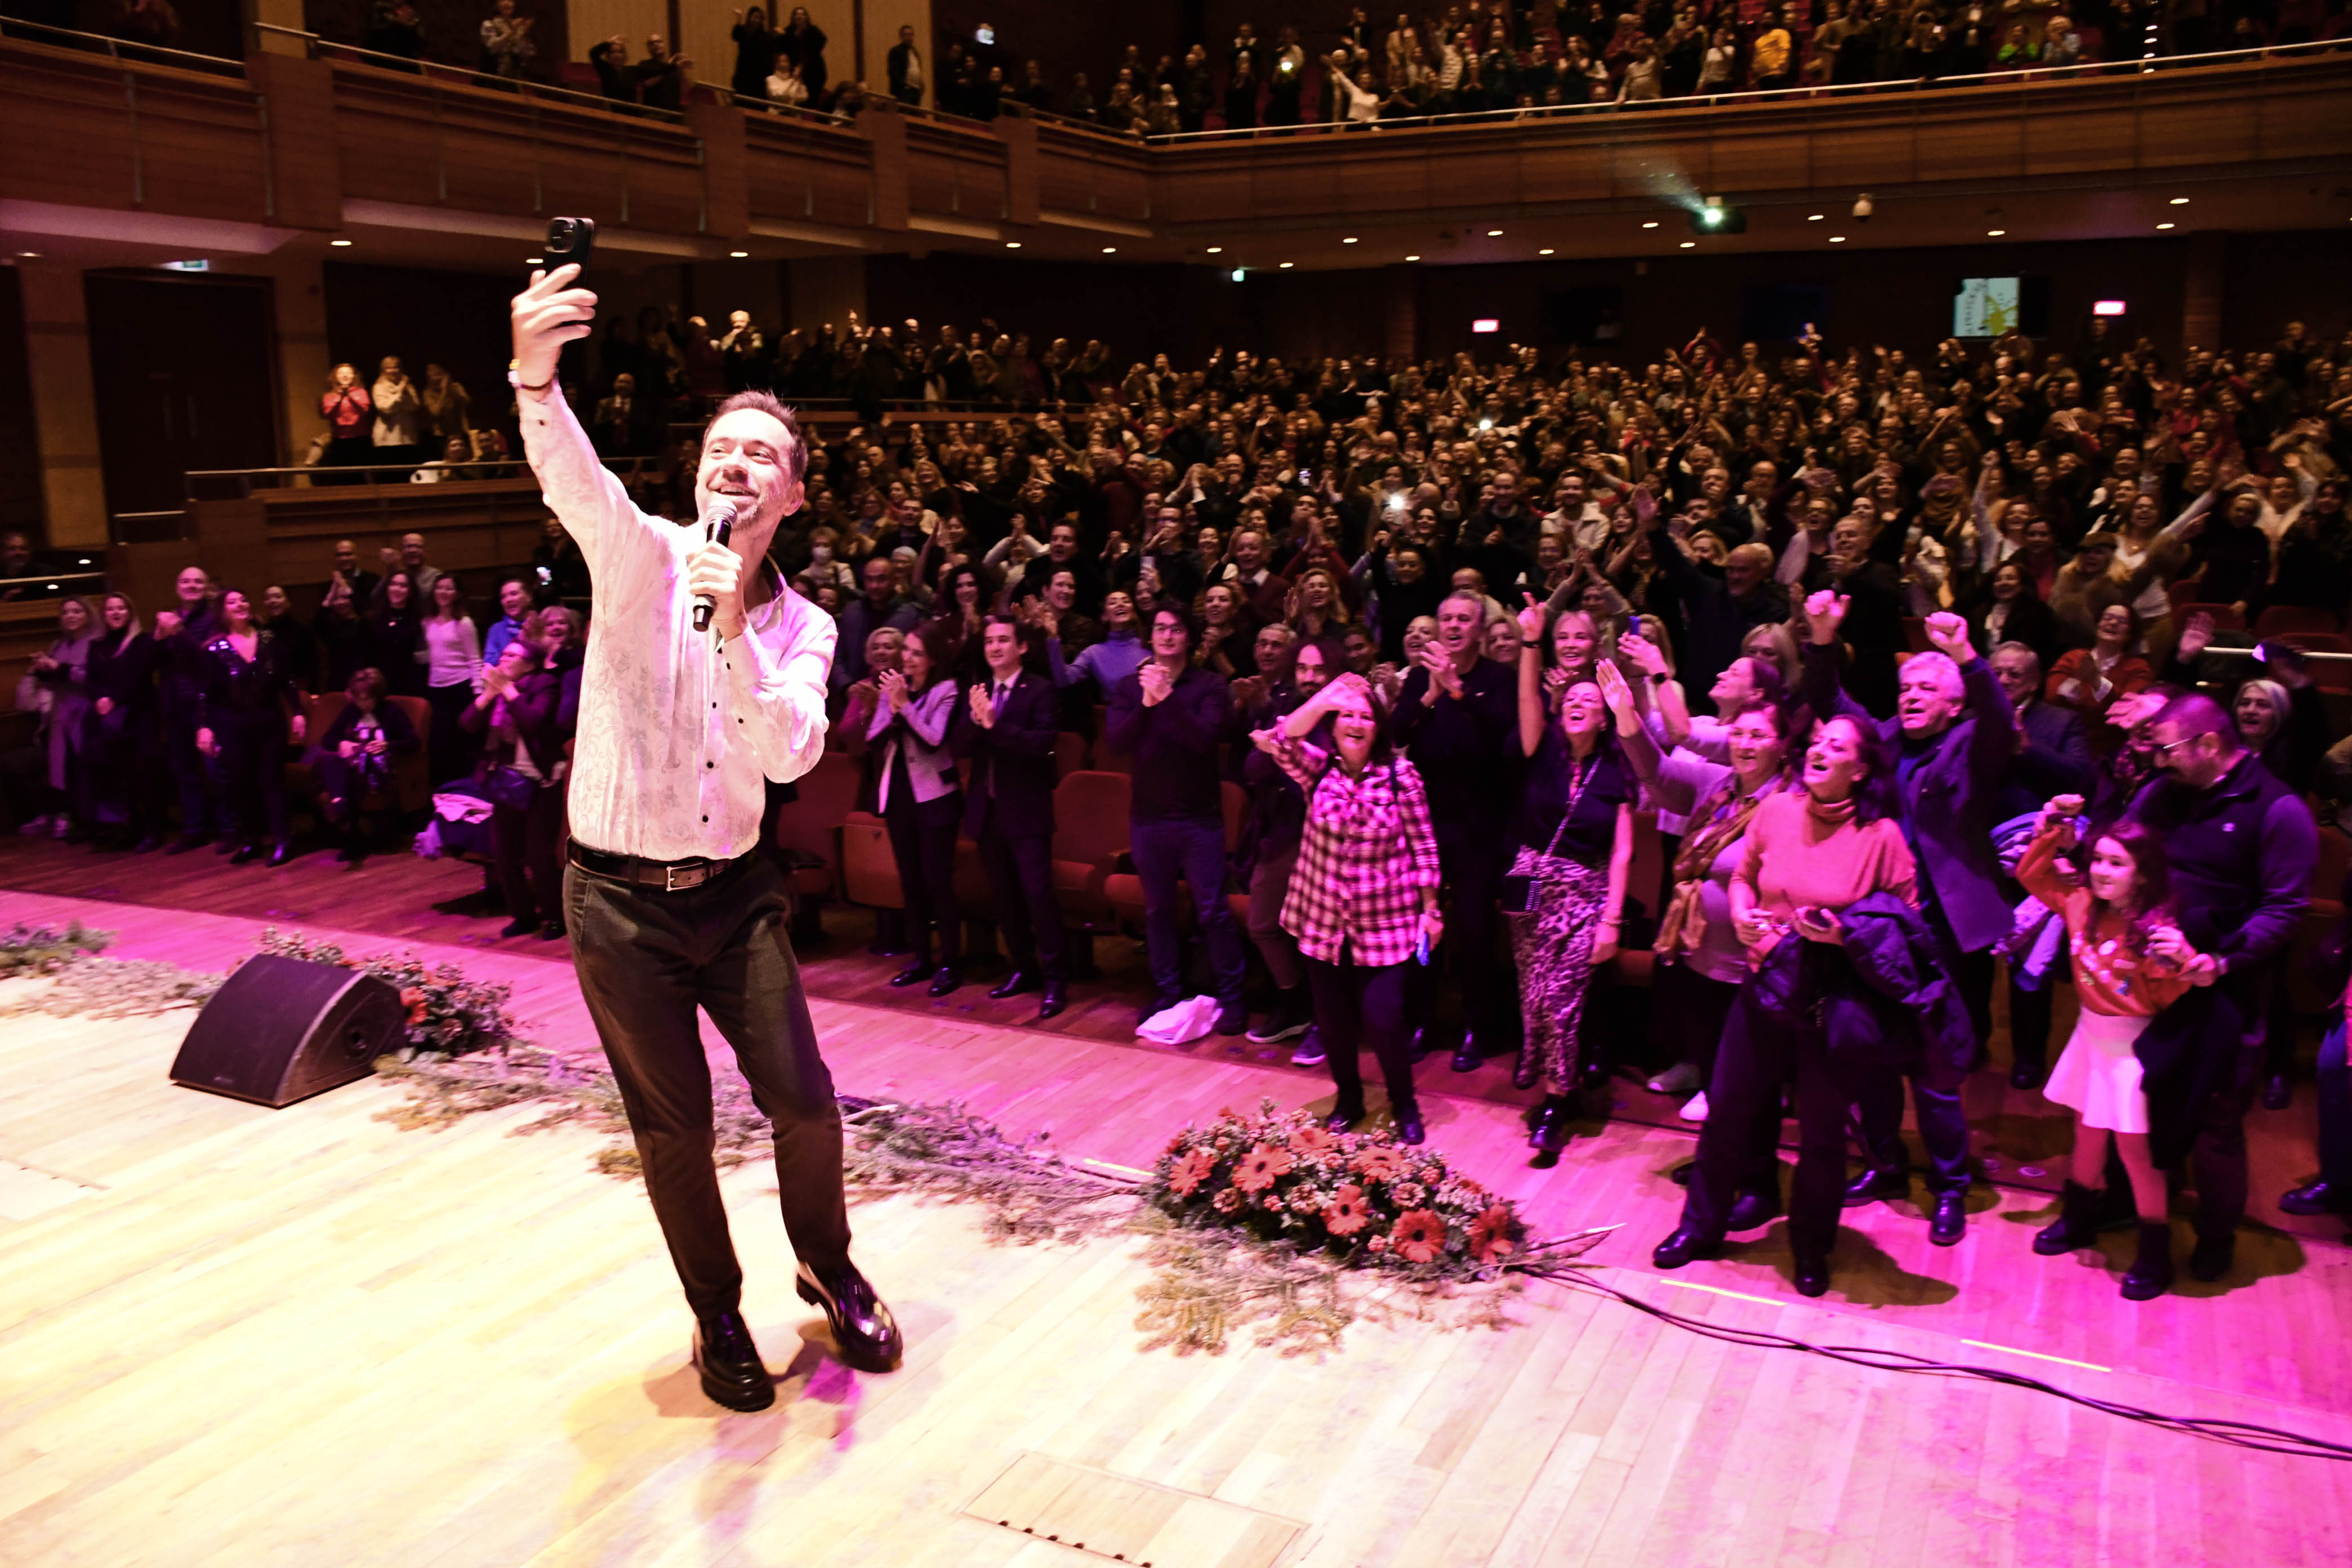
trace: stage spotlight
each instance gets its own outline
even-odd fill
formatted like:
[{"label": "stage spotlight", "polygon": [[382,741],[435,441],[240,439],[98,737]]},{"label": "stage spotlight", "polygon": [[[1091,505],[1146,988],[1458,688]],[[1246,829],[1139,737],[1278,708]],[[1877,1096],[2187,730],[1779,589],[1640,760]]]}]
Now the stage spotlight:
[{"label": "stage spotlight", "polygon": [[1690,226],[1695,234],[1710,235],[1744,233],[1747,227],[1744,210],[1724,205],[1720,197],[1709,197],[1688,214]]},{"label": "stage spotlight", "polygon": [[1237,283],[1244,280],[1245,269],[1240,267],[1234,267],[1230,273],[1231,280]]}]

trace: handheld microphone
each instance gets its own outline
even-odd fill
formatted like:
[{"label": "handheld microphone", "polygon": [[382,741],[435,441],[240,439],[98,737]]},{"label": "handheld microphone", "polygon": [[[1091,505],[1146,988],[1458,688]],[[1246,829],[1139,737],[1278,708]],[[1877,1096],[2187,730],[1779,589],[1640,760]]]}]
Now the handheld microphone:
[{"label": "handheld microphone", "polygon": [[[710,529],[709,541],[723,546],[729,543],[737,512],[735,506],[729,500],[721,500],[714,502],[705,521]],[[715,601],[709,595],[697,595],[694,599],[693,627],[698,634],[707,632],[715,610]]]}]

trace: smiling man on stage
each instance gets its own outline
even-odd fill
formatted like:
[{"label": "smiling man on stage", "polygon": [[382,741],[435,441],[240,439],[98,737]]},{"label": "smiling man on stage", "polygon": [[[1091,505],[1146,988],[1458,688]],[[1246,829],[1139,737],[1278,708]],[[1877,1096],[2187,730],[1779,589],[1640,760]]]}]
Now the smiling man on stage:
[{"label": "smiling man on stage", "polygon": [[[572,841],[563,900],[580,983],[623,1097],[651,1200],[697,1322],[693,1359],[707,1394],[730,1409],[756,1410],[773,1403],[773,1388],[739,1305],[742,1282],[714,1164],[712,1089],[695,1011],[705,1010],[731,1047],[773,1132],[782,1217],[798,1261],[798,1293],[824,1310],[845,1363],[877,1373],[898,1365],[903,1343],[892,1316],[850,1260],[840,1119],[789,944],[787,886],[758,847],[766,780],[790,781],[811,769],[824,749],[825,682],[836,630],[819,608],[784,587],[764,555],[778,522],[802,507],[805,448],[790,412],[761,392],[730,398],[706,429],[695,489],[698,514],[733,507],[732,549],[693,527],[641,513],[605,468],[553,382],[562,344],[588,335],[597,302],[569,265],[534,278],[512,305],[514,381],[526,450],[550,507],[584,553],[596,591],[569,799]],[[707,631],[694,629],[697,600],[712,606]]]}]

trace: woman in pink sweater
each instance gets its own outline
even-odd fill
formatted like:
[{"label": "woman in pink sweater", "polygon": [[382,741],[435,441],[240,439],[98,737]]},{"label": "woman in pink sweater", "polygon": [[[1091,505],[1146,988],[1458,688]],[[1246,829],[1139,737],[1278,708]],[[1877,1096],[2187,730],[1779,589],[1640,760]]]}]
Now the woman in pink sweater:
[{"label": "woman in pink sweater", "polygon": [[[1893,763],[1872,731],[1850,717],[1837,717],[1815,726],[1796,789],[1769,795],[1757,808],[1728,889],[1732,921],[1755,964],[1789,940],[1837,947],[1846,934],[1837,911],[1877,892],[1917,903],[1916,868],[1896,813]],[[1846,1178],[1846,1113],[1857,1092],[1853,1075],[1831,1059],[1822,1029],[1790,1021],[1759,1003],[1754,980],[1744,985],[1725,1027],[1710,1089],[1710,1103],[1681,1224],[1652,1254],[1657,1268],[1673,1268],[1719,1251],[1741,1180],[1750,1173],[1755,1127],[1776,1110],[1780,1085],[1794,1078],[1801,1152],[1790,1193],[1789,1230],[1797,1289],[1810,1297],[1825,1293]]]}]

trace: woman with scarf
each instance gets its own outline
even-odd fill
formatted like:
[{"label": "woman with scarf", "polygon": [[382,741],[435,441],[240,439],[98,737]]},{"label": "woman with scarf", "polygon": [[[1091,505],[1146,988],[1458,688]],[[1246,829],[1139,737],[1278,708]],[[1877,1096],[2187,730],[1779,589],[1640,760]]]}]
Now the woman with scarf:
[{"label": "woman with scarf", "polygon": [[89,710],[89,664],[98,628],[97,618],[87,601],[73,595],[60,600],[56,639],[42,652],[32,657],[16,696],[18,710],[39,713],[40,803],[47,808],[33,817],[22,830],[30,836],[51,832],[58,838],[84,843],[90,836],[85,759],[85,719]]},{"label": "woman with scarf", "polygon": [[583,654],[571,632],[571,612],[556,605],[527,616],[521,634],[508,643],[497,662],[483,671],[483,689],[458,719],[465,731],[483,736],[478,778],[492,805],[491,835],[494,870],[511,919],[499,934],[508,939],[535,932],[543,941],[563,936],[562,880],[568,742],[576,731]]},{"label": "woman with scarf", "polygon": [[[1917,908],[1916,874],[1897,814],[1893,764],[1871,727],[1843,714],[1815,726],[1797,788],[1767,795],[1750,820],[1727,898],[1731,922],[1756,969],[1769,963],[1783,943],[1802,942],[1806,948],[1780,955],[1770,973],[1797,967],[1800,1016],[1805,998],[1821,996],[1849,932],[1843,910],[1877,893]],[[1797,1289],[1811,1298],[1825,1293],[1846,1178],[1846,1121],[1860,1087],[1858,1074],[1832,1058],[1822,1027],[1788,1016],[1751,973],[1729,1014],[1710,1089],[1711,1103],[1680,1225],[1652,1254],[1656,1267],[1672,1269],[1717,1252],[1729,1226],[1738,1186],[1752,1175],[1755,1132],[1769,1109],[1776,1117],[1781,1085],[1793,1078],[1801,1139],[1789,1225]]]},{"label": "woman with scarf", "polygon": [[1502,887],[1518,974],[1524,1030],[1517,1081],[1541,1082],[1547,1094],[1532,1121],[1530,1140],[1539,1169],[1556,1164],[1576,1108],[1570,1095],[1582,1077],[1581,1023],[1592,970],[1614,959],[1633,856],[1634,784],[1615,738],[1601,688],[1591,680],[1575,680],[1551,703],[1543,689],[1548,609],[1531,603],[1521,612],[1518,708],[1521,747],[1529,763],[1523,789],[1517,851]]},{"label": "woman with scarf", "polygon": [[90,646],[87,686],[90,701],[84,742],[93,823],[101,848],[131,848],[142,853],[160,845],[163,825],[161,793],[156,786],[160,761],[155,645],[145,631],[133,602],[126,594],[109,593],[101,604],[100,631]]}]

